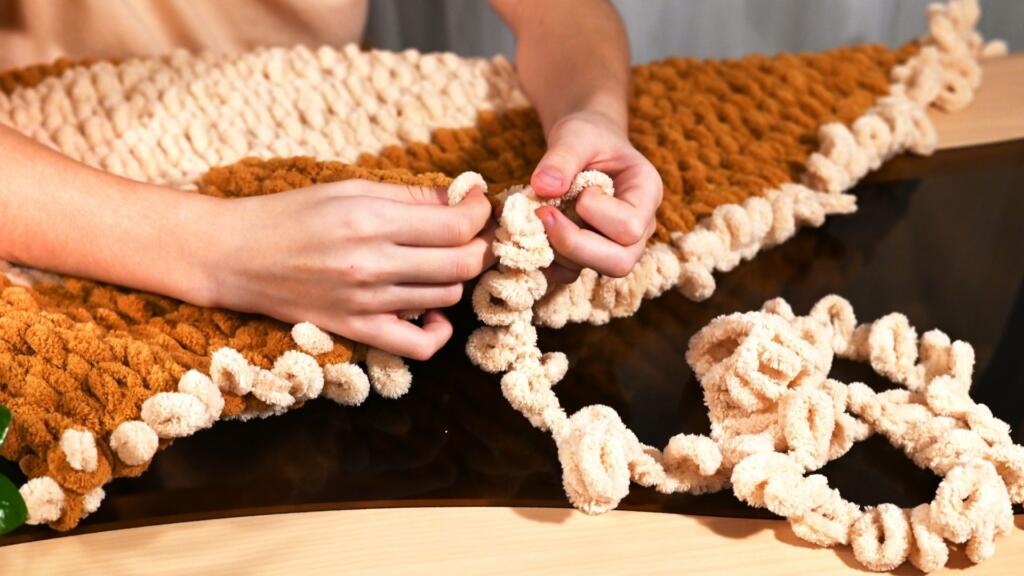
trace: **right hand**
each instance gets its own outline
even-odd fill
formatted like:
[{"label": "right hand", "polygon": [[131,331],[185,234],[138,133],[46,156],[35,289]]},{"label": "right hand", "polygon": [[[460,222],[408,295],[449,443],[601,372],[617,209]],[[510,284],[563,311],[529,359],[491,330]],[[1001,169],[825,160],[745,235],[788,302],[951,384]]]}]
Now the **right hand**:
[{"label": "right hand", "polygon": [[[208,285],[204,304],[266,315],[288,322],[308,321],[325,330],[411,359],[426,360],[442,347],[452,334],[452,325],[438,309],[454,305],[463,295],[463,282],[476,277],[493,264],[491,205],[480,190],[474,190],[457,206],[448,207],[445,190],[349,180],[269,195],[226,200],[215,203],[212,249],[205,265]],[[420,326],[398,318],[399,311],[427,310]]]}]

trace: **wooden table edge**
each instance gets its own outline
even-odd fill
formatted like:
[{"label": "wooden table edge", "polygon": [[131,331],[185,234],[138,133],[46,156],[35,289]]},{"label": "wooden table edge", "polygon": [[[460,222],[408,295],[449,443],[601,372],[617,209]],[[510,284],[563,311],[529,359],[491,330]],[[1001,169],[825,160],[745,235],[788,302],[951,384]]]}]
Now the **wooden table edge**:
[{"label": "wooden table edge", "polygon": [[[819,549],[796,538],[785,521],[681,515],[662,513],[615,511],[592,517],[571,509],[491,507],[445,507],[441,508],[388,508],[288,513],[187,522],[109,531],[0,547],[0,572],[14,574],[271,574],[370,573],[377,574],[608,573],[711,573],[774,575],[860,572],[849,548]],[[1015,530],[998,540],[996,557],[971,569],[971,574],[1012,574],[1024,565],[1024,516],[1017,516]],[[960,551],[954,552],[949,570],[971,566]],[[898,573],[917,573],[908,563]]]},{"label": "wooden table edge", "polygon": [[939,140],[938,149],[943,150],[1009,141],[1024,138],[1024,52],[982,61],[982,82],[972,101],[965,109],[950,113],[933,110],[929,113],[935,125]]}]

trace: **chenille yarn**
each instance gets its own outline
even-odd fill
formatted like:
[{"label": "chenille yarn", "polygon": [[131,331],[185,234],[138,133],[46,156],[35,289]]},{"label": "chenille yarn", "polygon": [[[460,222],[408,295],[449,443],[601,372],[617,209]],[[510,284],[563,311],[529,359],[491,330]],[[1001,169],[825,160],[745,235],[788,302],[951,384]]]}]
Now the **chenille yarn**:
[{"label": "chenille yarn", "polygon": [[[358,178],[443,186],[465,171],[480,172],[498,202],[512,185],[523,184],[545,148],[539,125],[517,86],[511,66],[504,59],[469,60],[447,55],[302,48],[266,49],[229,57],[175,53],[163,58],[58,65],[0,76],[0,120],[78,160],[130,177],[227,196],[271,193],[319,182]],[[1000,44],[983,44],[976,32],[977,2],[960,1],[930,9],[929,34],[897,52],[869,45],[824,53],[709,63],[677,59],[634,68],[630,137],[660,170],[667,200],[659,210],[657,234],[634,273],[624,279],[604,278],[585,270],[577,284],[549,291],[538,272],[484,285],[512,307],[533,306],[532,322],[555,327],[570,321],[600,323],[633,313],[643,300],[674,286],[693,299],[707,298],[714,289],[713,270],[727,271],[766,246],[785,241],[801,225],[820,225],[827,215],[854,211],[854,197],[840,193],[887,158],[905,150],[928,154],[936,138],[923,109],[931,103],[951,110],[966,103],[981,77],[976,58],[999,53]],[[77,280],[57,280],[27,269],[8,268],[12,326],[5,343],[11,351],[3,402],[15,408],[20,440],[3,447],[32,478],[33,521],[68,529],[97,504],[107,477],[140,473],[159,445],[209,425],[218,418],[276,414],[320,393],[346,405],[359,404],[372,389],[391,397],[409,388],[409,373],[394,359],[337,338],[325,358],[326,335],[244,315],[194,309],[166,299]],[[124,408],[105,420],[75,407],[57,406],[51,380],[79,390],[87,405]],[[568,369],[563,357],[550,353],[524,371],[553,385]],[[580,472],[565,485],[575,504],[593,481],[623,487],[621,471],[607,482]],[[710,489],[723,481],[684,474],[673,482]],[[529,342],[536,329],[520,320],[505,336]],[[41,318],[54,324],[57,338],[24,328]],[[534,257],[509,235],[508,252]],[[704,448],[704,470],[715,456],[703,441],[691,440]],[[616,431],[615,419],[599,410],[594,415]],[[275,157],[301,154],[343,162]],[[145,365],[146,353],[157,359],[158,370]],[[355,363],[375,358],[367,373]],[[532,382],[513,377],[509,388]],[[85,347],[95,358],[73,348],[81,341]]]}]

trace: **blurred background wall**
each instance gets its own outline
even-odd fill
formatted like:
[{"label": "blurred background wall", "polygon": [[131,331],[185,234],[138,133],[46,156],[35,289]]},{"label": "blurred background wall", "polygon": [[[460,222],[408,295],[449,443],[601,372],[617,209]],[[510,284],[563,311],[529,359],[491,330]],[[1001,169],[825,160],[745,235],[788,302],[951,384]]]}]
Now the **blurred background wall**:
[{"label": "blurred background wall", "polygon": [[[704,58],[730,58],[756,52],[768,54],[784,51],[818,51],[839,45],[873,42],[895,45],[911,39],[926,30],[926,6],[933,0],[613,0],[628,29],[634,62],[639,63],[674,55],[686,55]],[[446,50],[469,56],[487,56],[502,52],[511,59],[514,52],[514,37],[486,1],[480,0],[370,0],[370,14],[366,38],[372,46],[397,50],[411,47],[426,51]],[[1008,41],[1012,51],[1024,51],[1024,0],[982,0],[983,15],[980,28],[985,38],[1002,38]]]}]

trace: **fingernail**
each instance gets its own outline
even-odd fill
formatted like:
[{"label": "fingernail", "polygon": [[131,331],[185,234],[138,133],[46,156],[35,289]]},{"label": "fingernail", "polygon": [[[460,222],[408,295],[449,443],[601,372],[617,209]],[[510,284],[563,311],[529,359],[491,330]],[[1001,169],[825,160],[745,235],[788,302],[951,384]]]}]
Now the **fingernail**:
[{"label": "fingernail", "polygon": [[546,168],[538,172],[535,177],[536,181],[542,188],[550,190],[560,190],[562,183],[562,176],[557,170]]}]

